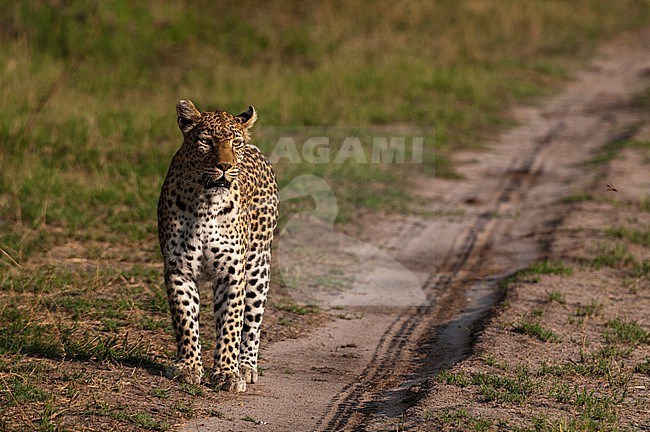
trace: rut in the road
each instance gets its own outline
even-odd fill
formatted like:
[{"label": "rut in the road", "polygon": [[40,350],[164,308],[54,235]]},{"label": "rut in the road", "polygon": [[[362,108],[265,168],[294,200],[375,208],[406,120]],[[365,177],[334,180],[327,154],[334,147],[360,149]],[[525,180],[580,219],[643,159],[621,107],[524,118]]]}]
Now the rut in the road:
[{"label": "rut in the road", "polygon": [[[386,417],[397,417],[426,394],[426,384],[436,373],[448,368],[470,354],[474,336],[502,296],[498,278],[545,257],[570,204],[557,201],[573,187],[597,181],[598,173],[591,169],[589,173],[584,164],[603,144],[634,132],[635,115],[621,105],[626,81],[632,80],[643,63],[629,56],[620,64],[609,63],[607,67],[587,73],[585,80],[573,84],[570,90],[543,109],[533,113],[534,124],[522,127],[508,135],[511,143],[503,148],[503,161],[483,172],[493,173],[500,179],[491,185],[487,182],[484,201],[488,203],[475,214],[465,218],[466,229],[457,236],[453,247],[431,265],[428,281],[422,286],[432,306],[406,310],[393,321],[382,337],[370,362],[356,382],[350,383],[338,393],[318,423],[319,430],[368,430],[369,425]],[[500,256],[501,275],[483,278],[496,255]],[[422,223],[434,225],[441,223],[436,220],[418,221],[401,232],[408,236],[421,229]],[[602,97],[602,93],[613,89],[619,93]],[[518,255],[516,243],[523,245]],[[408,256],[396,258],[408,261]],[[480,193],[482,185],[476,185]]]},{"label": "rut in the road", "polygon": [[[465,328],[477,328],[489,312],[501,299],[496,278],[483,282],[484,294],[479,305],[463,304],[463,308],[472,310],[471,318],[463,320],[463,328],[459,332],[457,320],[452,319],[457,302],[453,297],[464,296],[464,292],[472,283],[472,275],[477,273],[481,257],[487,253],[492,240],[490,233],[503,204],[522,200],[537,176],[533,167],[541,149],[550,144],[555,136],[563,129],[564,123],[560,120],[536,144],[524,162],[515,161],[507,171],[499,188],[501,192],[493,207],[477,216],[461,241],[460,249],[449,251],[443,261],[444,267],[432,268],[430,277],[423,288],[428,299],[434,300],[431,307],[422,307],[406,312],[394,320],[382,338],[375,352],[374,359],[367,367],[357,381],[348,385],[335,397],[329,410],[320,420],[318,426],[324,430],[342,430],[355,424],[364,425],[364,417],[379,414],[397,414],[418,400],[418,395],[411,392],[413,386],[422,384],[435,373],[451,366],[469,352],[472,340],[465,332]],[[394,365],[411,361],[405,346],[414,343],[413,338],[436,326],[436,332],[428,332],[428,338],[419,338],[417,343],[427,347],[426,351],[435,353],[438,347],[445,346],[444,357],[420,355],[417,370],[404,377],[409,386],[400,385],[398,390],[391,389],[377,394],[376,389],[385,380],[394,374]],[[414,227],[405,234],[412,235]],[[490,297],[490,301],[485,301],[485,296]],[[447,320],[447,325],[439,325]],[[455,342],[445,344],[445,340]],[[459,274],[465,269],[464,275]]]}]

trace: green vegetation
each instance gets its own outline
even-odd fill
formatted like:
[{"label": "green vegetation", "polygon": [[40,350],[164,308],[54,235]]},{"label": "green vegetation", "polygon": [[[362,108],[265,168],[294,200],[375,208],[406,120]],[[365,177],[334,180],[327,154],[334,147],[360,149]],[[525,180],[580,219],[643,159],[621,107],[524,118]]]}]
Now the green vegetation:
[{"label": "green vegetation", "polygon": [[191,396],[199,396],[203,395],[204,391],[202,387],[190,384],[185,383],[181,383],[180,386],[181,390],[185,393]]},{"label": "green vegetation", "polygon": [[521,403],[534,392],[535,386],[526,373],[518,373],[515,378],[494,374],[478,373],[467,377],[461,374],[457,374],[446,371],[442,371],[437,377],[438,381],[445,384],[458,386],[463,388],[475,386],[481,396],[487,401],[499,401],[513,403]]},{"label": "green vegetation", "polygon": [[11,397],[7,399],[3,405],[5,407],[9,407],[19,405],[30,402],[45,402],[49,397],[47,393],[38,387],[29,382],[28,377],[14,375],[3,380],[3,386],[11,395]]},{"label": "green vegetation", "polygon": [[617,318],[607,322],[608,331],[605,335],[606,341],[612,343],[625,343],[634,346],[641,344],[646,344],[650,343],[650,332],[647,331],[636,322],[627,322]]},{"label": "green vegetation", "polygon": [[647,260],[640,261],[636,263],[635,264],[632,274],[633,276],[638,277],[649,276],[650,274],[650,259],[645,259]]},{"label": "green vegetation", "polygon": [[617,242],[614,244],[602,244],[597,254],[591,262],[591,265],[596,268],[607,267],[622,267],[634,263],[634,257],[630,254],[626,245],[622,243]]},{"label": "green vegetation", "polygon": [[467,430],[479,432],[488,431],[493,427],[493,422],[489,420],[471,414],[466,410],[461,408],[457,410],[442,410],[436,413],[425,412],[423,416],[424,420],[429,421],[435,420],[445,425],[451,426],[460,430]]},{"label": "green vegetation", "polygon": [[619,227],[611,227],[605,230],[605,234],[608,236],[619,239],[626,239],[631,242],[646,247],[650,247],[650,230],[642,230],[633,228]]},{"label": "green vegetation", "polygon": [[505,363],[497,361],[494,357],[490,356],[488,356],[488,357],[484,359],[485,363],[490,366],[499,369],[503,370],[507,370],[509,366]]},{"label": "green vegetation", "polygon": [[540,281],[538,276],[551,274],[558,275],[571,275],[573,271],[572,267],[568,266],[561,262],[556,260],[542,260],[514,273],[503,280],[500,283],[502,287],[507,287],[508,285],[517,281],[523,281],[535,283]]},{"label": "green vegetation", "polygon": [[[610,227],[598,233],[614,239],[591,251],[594,257],[586,260],[581,257],[586,248],[567,255],[584,264],[576,278],[559,281],[539,276],[546,274],[572,275],[572,268],[557,262],[542,262],[520,271],[503,281],[504,287],[519,281],[515,294],[517,310],[526,303],[527,311],[513,316],[507,305],[499,313],[510,317],[500,317],[486,332],[488,341],[479,339],[480,359],[475,355],[459,366],[438,375],[437,383],[459,387],[451,391],[439,388],[435,404],[445,407],[426,411],[423,420],[435,424],[430,430],[507,430],[532,432],[569,431],[634,431],[645,416],[645,382],[650,374],[650,359],[647,355],[650,333],[642,319],[644,304],[630,306],[637,300],[621,291],[621,286],[629,288],[631,293],[646,293],[650,274],[650,261],[646,257],[650,246],[639,210],[646,210],[648,198],[642,198],[641,209],[635,204],[611,202],[611,210],[623,207],[632,214],[612,220],[625,220],[627,225]],[[530,341],[522,340],[494,344],[492,337],[506,327],[520,334],[554,344],[536,344],[531,348],[521,348],[530,345]],[[623,137],[608,144],[609,161],[624,147],[648,148],[643,144]],[[600,269],[599,278],[588,278],[588,290],[594,289],[594,298],[590,300],[584,287],[574,287],[585,274],[594,274],[594,268]],[[597,199],[588,195],[574,195],[562,201],[568,203]],[[529,283],[540,283],[549,290],[543,294],[530,290]],[[530,367],[531,359],[556,359],[540,361],[537,367]],[[508,364],[499,364],[494,357],[509,358]],[[569,320],[564,324],[558,324],[566,314]],[[456,373],[469,368],[473,373]],[[547,329],[552,324],[556,332]],[[459,406],[455,400],[464,400]]]},{"label": "green vegetation", "polygon": [[[443,409],[425,412],[423,420],[453,426],[462,430],[491,430],[497,424],[499,430],[538,431],[550,431],[561,430],[576,431],[597,430],[616,431],[621,430],[619,415],[621,407],[636,403],[628,395],[633,373],[648,374],[650,359],[635,364],[628,364],[632,354],[638,346],[650,343],[650,334],[637,323],[614,319],[606,322],[606,328],[602,336],[605,345],[590,353],[582,349],[579,358],[560,362],[550,362],[542,361],[536,371],[529,370],[528,364],[500,365],[489,355],[485,360],[485,364],[499,369],[488,372],[476,372],[468,374],[445,371],[440,373],[437,378],[438,383],[460,387],[466,399],[474,397],[472,407],[488,407],[477,403],[487,403],[494,407],[496,402],[506,412],[512,412],[512,406],[535,400],[525,405],[533,414],[525,428],[519,428],[510,416],[506,421],[501,417],[478,417],[469,414],[467,409]],[[543,415],[546,405],[545,400],[553,401],[558,413],[569,414],[568,418],[558,417],[550,419]]]},{"label": "green vegetation", "polygon": [[277,310],[288,312],[298,315],[305,315],[318,313],[319,309],[317,305],[301,305],[293,303],[288,303],[284,302],[286,303],[281,303],[275,306]]},{"label": "green vegetation", "polygon": [[552,391],[552,395],[556,401],[569,404],[582,409],[583,413],[583,417],[592,421],[606,421],[611,422],[616,420],[616,415],[615,406],[622,400],[607,396],[598,396],[594,390],[561,384],[556,386]]},{"label": "green vegetation", "polygon": [[96,402],[91,404],[90,404],[84,412],[85,415],[90,416],[96,416],[107,417],[125,423],[129,423],[142,429],[156,431],[166,431],[170,429],[170,425],[166,422],[157,421],[147,414],[139,412],[129,412],[126,406],[120,405],[112,406],[103,402]]},{"label": "green vegetation", "polygon": [[470,381],[461,374],[457,374],[447,371],[443,371],[438,374],[437,379],[439,382],[450,385],[454,385],[462,387],[466,387],[470,385]]},{"label": "green vegetation", "polygon": [[593,316],[598,314],[602,311],[603,307],[602,303],[592,299],[589,304],[585,305],[578,305],[576,310],[575,315],[579,317],[584,317]]},{"label": "green vegetation", "polygon": [[[403,190],[413,169],[447,176],[453,172],[442,156],[450,149],[478,145],[485,135],[509,123],[503,111],[513,102],[542,94],[567,76],[567,68],[591,53],[597,41],[643,25],[650,13],[646,4],[635,0],[564,2],[462,2],[457,4],[416,2],[406,6],[390,3],[375,6],[383,13],[373,14],[361,0],[317,7],[308,3],[180,3],[162,0],[146,3],[112,0],[95,4],[77,1],[54,5],[34,1],[4,2],[0,52],[3,99],[0,115],[0,191],[1,248],[4,261],[20,263],[63,237],[124,243],[138,242],[155,255],[155,205],[164,173],[181,138],[175,124],[174,103],[181,98],[192,98],[201,107],[239,111],[254,103],[260,114],[259,127],[295,125],[434,125],[436,146],[425,149],[424,165],[404,167],[367,164],[338,164],[278,163],[281,186],[301,173],[323,175],[334,188],[345,219],[356,206],[401,209],[406,203]],[[275,143],[262,140],[257,143],[268,153]]]},{"label": "green vegetation", "polygon": [[621,370],[618,363],[624,358],[630,354],[631,349],[620,349],[608,344],[607,346],[593,353],[583,351],[580,356],[579,361],[557,362],[550,363],[542,362],[538,374],[540,376],[550,375],[567,379],[567,381],[576,376],[581,377],[605,378],[608,384],[614,388],[624,387],[627,383],[629,379],[629,375]]},{"label": "green vegetation", "polygon": [[650,358],[647,358],[646,360],[641,363],[637,364],[635,367],[635,372],[644,374],[650,376]]},{"label": "green vegetation", "polygon": [[553,260],[543,260],[531,266],[523,272],[523,275],[545,275],[549,274],[562,275],[572,275],[572,268],[566,265],[561,262]]},{"label": "green vegetation", "polygon": [[550,419],[546,417],[538,417],[535,420],[532,428],[523,429],[527,432],[558,432],[556,431],[569,432],[602,431],[618,432],[626,430],[605,423],[601,420],[596,420],[589,418],[580,417],[576,418],[558,419],[554,418]]},{"label": "green vegetation", "polygon": [[[145,287],[150,281],[149,276],[143,275],[137,280],[126,272],[116,273],[112,270],[74,271],[63,269],[40,268],[32,272],[6,273],[0,283],[0,294],[4,300],[4,306],[0,313],[0,354],[19,354],[51,358],[65,358],[82,360],[109,361],[161,369],[162,365],[147,352],[149,343],[139,338],[129,338],[128,333],[120,333],[123,327],[136,327],[143,315],[158,314],[159,319],[167,318],[167,310],[158,306],[161,289],[159,285]],[[44,315],[55,314],[61,318],[55,322],[42,320]],[[124,275],[134,282],[130,284]]]},{"label": "green vegetation", "polygon": [[548,293],[548,301],[551,302],[555,302],[560,304],[564,304],[567,302],[563,293],[557,290],[554,290]]},{"label": "green vegetation", "polygon": [[561,338],[550,330],[546,329],[542,326],[540,322],[532,322],[525,320],[521,320],[513,325],[513,331],[533,337],[534,337],[544,342],[557,342]]},{"label": "green vegetation", "polygon": [[165,388],[167,389],[161,388],[155,388],[150,391],[150,394],[158,398],[162,399],[166,399],[170,397],[170,394],[171,388]]},{"label": "green vegetation", "polygon": [[486,401],[497,401],[513,403],[520,403],[524,401],[531,395],[534,390],[535,386],[531,379],[525,374],[519,374],[514,378],[491,374],[486,374],[481,373],[472,375],[472,385],[479,385],[479,392]]},{"label": "green vegetation", "polygon": [[645,195],[642,199],[640,203],[640,207],[643,211],[650,212],[650,195]]},{"label": "green vegetation", "polygon": [[628,135],[632,135],[637,129],[633,129],[626,133],[625,133],[623,137],[615,139],[609,142],[600,150],[599,154],[590,161],[591,164],[604,164],[609,162],[616,157],[620,152],[622,150],[626,148],[634,148],[648,151],[650,148],[650,141],[640,141],[632,139],[629,139]]},{"label": "green vegetation", "polygon": [[186,417],[192,417],[194,414],[194,408],[192,404],[191,403],[183,402],[177,402],[174,406],[173,408],[177,411],[182,414]]}]

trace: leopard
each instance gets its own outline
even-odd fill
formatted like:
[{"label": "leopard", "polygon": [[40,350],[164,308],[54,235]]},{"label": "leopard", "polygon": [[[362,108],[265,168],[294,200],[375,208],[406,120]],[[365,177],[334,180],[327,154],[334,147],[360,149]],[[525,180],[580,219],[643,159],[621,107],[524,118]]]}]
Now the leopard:
[{"label": "leopard", "polygon": [[164,280],[176,341],[177,355],[174,363],[166,372],[167,377],[193,385],[200,385],[204,376],[199,332],[200,290],[211,289],[215,320],[216,342],[213,367],[208,381],[217,389],[234,392],[245,392],[247,384],[256,383],[259,375],[257,366],[261,326],[270,284],[271,247],[278,218],[278,190],[275,172],[267,158],[251,141],[250,131],[257,119],[257,111],[251,106],[238,116],[222,110],[200,112],[191,100],[180,100],[176,105],[177,122],[183,136],[183,143],[173,157],[162,187],[157,209],[159,241],[164,263]]}]

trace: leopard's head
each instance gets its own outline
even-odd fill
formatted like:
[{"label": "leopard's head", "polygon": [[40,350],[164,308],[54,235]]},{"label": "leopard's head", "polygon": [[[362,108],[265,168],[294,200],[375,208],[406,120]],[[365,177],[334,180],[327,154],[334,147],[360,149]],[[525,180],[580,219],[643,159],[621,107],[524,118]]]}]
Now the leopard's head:
[{"label": "leopard's head", "polygon": [[251,105],[247,111],[235,116],[225,111],[218,110],[214,111],[199,112],[193,103],[188,100],[180,100],[177,105],[178,124],[184,136],[183,150],[191,165],[190,169],[196,176],[196,181],[207,189],[229,188],[239,173],[238,164],[242,161],[245,147],[250,139],[249,131],[257,119],[257,112]]}]

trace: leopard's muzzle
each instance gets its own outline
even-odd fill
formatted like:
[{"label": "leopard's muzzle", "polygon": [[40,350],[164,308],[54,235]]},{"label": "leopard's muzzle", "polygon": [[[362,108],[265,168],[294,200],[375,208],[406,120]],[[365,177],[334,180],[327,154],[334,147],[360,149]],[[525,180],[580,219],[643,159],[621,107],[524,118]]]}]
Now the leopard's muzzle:
[{"label": "leopard's muzzle", "polygon": [[[204,175],[201,182],[206,189],[225,188],[230,188],[232,181],[236,176],[237,169],[232,167],[232,165],[228,163],[218,163],[214,169]],[[233,170],[233,173],[229,172]]]}]

